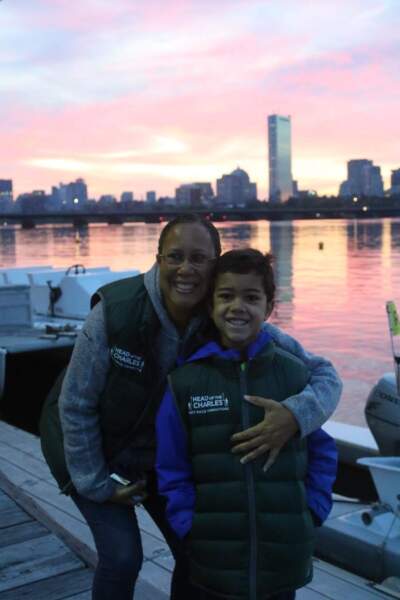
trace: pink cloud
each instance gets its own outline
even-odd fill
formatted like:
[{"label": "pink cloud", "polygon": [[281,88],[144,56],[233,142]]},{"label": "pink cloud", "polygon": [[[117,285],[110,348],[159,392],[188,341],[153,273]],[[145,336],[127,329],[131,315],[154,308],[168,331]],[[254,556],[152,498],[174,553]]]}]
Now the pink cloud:
[{"label": "pink cloud", "polygon": [[[18,192],[79,176],[86,177],[94,193],[132,188],[141,192],[159,186],[158,193],[171,193],[193,165],[193,174],[223,173],[241,163],[258,182],[261,196],[266,194],[266,115],[275,112],[292,115],[294,158],[307,174],[295,173],[305,186],[336,192],[339,181],[335,176],[350,157],[368,157],[387,168],[396,159],[400,124],[398,117],[400,87],[396,67],[398,51],[395,20],[372,0],[345,2],[338,17],[324,4],[315,9],[315,24],[307,24],[309,5],[303,2],[303,12],[294,15],[270,2],[188,1],[165,2],[150,0],[146,2],[85,0],[72,8],[71,2],[43,0],[31,11],[16,10],[22,17],[19,34],[27,44],[14,56],[15,43],[8,48],[9,67],[0,110],[2,125],[2,177],[13,176]],[[308,175],[313,160],[332,161],[332,167],[318,167],[320,177]],[[60,34],[61,46],[53,49],[53,38],[47,37],[51,28]],[[29,45],[30,26],[36,34],[39,48]],[[83,165],[79,173],[69,169],[74,164]],[[331,29],[317,27],[331,20]],[[295,5],[289,0],[283,4],[288,9]],[[156,140],[165,137],[164,147]],[[165,174],[170,165],[171,177]]]}]

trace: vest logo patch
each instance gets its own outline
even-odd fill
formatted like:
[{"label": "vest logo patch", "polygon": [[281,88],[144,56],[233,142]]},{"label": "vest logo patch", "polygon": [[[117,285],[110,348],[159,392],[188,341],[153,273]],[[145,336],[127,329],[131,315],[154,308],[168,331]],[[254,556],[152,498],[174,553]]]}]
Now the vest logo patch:
[{"label": "vest logo patch", "polygon": [[138,355],[133,354],[126,350],[113,346],[110,352],[112,361],[118,366],[137,371],[142,372],[144,365],[144,358]]},{"label": "vest logo patch", "polygon": [[191,396],[188,402],[188,411],[189,415],[195,415],[218,412],[225,411],[229,411],[229,401],[223,392],[222,394],[212,395],[201,395]]}]

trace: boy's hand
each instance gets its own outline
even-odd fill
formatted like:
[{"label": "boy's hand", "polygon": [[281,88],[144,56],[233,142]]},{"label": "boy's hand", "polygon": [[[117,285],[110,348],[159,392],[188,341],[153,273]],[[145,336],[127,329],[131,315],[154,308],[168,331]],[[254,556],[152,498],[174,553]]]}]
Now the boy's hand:
[{"label": "boy's hand", "polygon": [[113,495],[110,499],[111,502],[132,506],[138,504],[142,502],[147,498],[146,487],[146,480],[140,480],[136,482],[125,486],[119,485],[116,489]]},{"label": "boy's hand", "polygon": [[231,440],[234,444],[232,448],[232,453],[245,453],[240,462],[244,464],[268,452],[269,450],[269,457],[263,468],[265,472],[275,461],[281,449],[286,443],[299,429],[297,421],[290,411],[282,404],[273,400],[257,396],[245,396],[246,400],[260,407],[264,408],[265,414],[263,421],[254,426],[232,436]]}]

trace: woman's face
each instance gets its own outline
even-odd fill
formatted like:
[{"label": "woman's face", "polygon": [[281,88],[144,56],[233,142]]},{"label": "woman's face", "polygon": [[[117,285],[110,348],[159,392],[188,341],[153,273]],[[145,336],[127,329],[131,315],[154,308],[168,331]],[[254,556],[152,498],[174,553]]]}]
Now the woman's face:
[{"label": "woman's face", "polygon": [[213,265],[213,261],[216,257],[214,248],[210,234],[205,227],[198,223],[184,223],[175,225],[168,233],[162,246],[161,253],[157,256],[160,272],[160,286],[168,313],[175,323],[185,325],[190,319],[194,309],[205,297],[208,290]]}]

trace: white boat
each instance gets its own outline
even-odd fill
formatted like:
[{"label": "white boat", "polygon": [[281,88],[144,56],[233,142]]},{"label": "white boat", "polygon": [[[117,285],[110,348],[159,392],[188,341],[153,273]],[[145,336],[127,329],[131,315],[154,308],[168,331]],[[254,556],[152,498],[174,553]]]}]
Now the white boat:
[{"label": "white boat", "polygon": [[46,265],[38,267],[0,269],[0,418],[36,434],[38,433],[37,425],[42,404],[57,375],[68,362],[76,336],[90,310],[90,297],[101,286],[116,280],[137,275],[139,271],[135,269],[127,271],[111,271],[107,266],[86,269],[81,265],[74,265],[66,269],[54,269]]},{"label": "white boat", "polygon": [[395,349],[398,340],[393,338],[400,336],[400,324],[393,303],[392,308],[388,308],[395,372],[384,374],[371,391],[366,403],[365,414],[369,429],[331,422],[326,424],[325,429],[335,438],[339,452],[339,471],[335,489],[340,495],[335,497],[334,507],[330,517],[317,534],[317,552],[323,558],[358,574],[382,583],[381,589],[396,598],[400,598],[400,374],[399,370],[400,358]]}]

